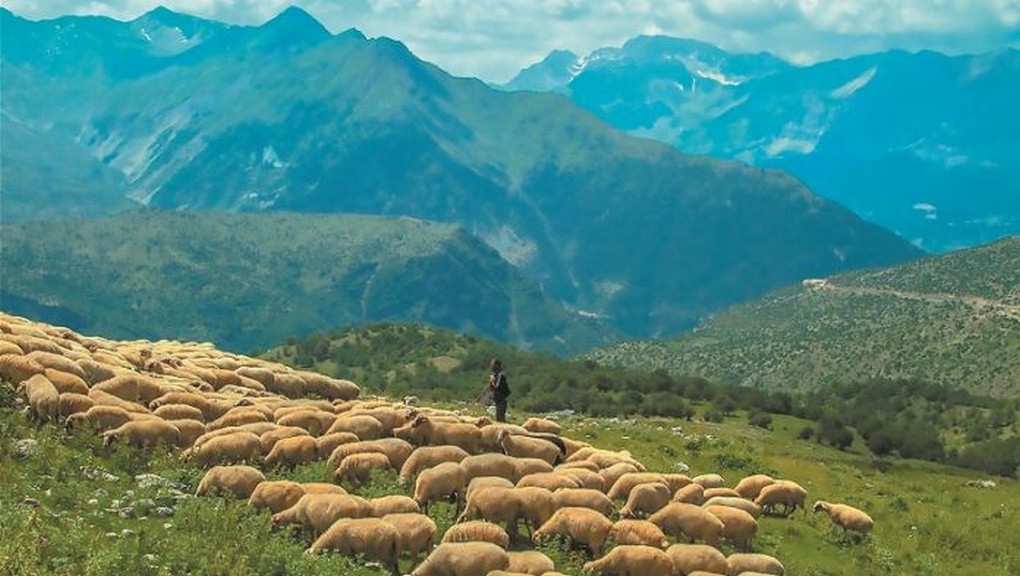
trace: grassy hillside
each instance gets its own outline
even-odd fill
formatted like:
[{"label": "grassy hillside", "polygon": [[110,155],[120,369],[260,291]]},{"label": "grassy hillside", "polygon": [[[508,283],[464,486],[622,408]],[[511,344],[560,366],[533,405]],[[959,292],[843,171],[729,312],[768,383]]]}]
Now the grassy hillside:
[{"label": "grassy hillside", "polygon": [[333,327],[388,320],[426,322],[523,346],[562,353],[576,352],[594,344],[608,342],[612,334],[596,322],[569,313],[483,243],[456,226],[408,219],[334,215],[181,213],[141,211],[98,220],[75,220],[0,226],[4,254],[0,267],[3,282],[0,309],[119,338],[180,338],[211,341],[224,348],[243,351]]},{"label": "grassy hillside", "polygon": [[914,378],[1003,397],[1020,396],[1020,237],[1014,236],[990,245],[925,259],[895,267],[848,273],[779,290],[762,299],[734,307],[705,321],[697,328],[670,341],[624,343],[591,352],[586,357],[606,364],[664,370],[678,374],[697,374],[716,381],[771,389],[808,390],[834,382],[878,378]]}]

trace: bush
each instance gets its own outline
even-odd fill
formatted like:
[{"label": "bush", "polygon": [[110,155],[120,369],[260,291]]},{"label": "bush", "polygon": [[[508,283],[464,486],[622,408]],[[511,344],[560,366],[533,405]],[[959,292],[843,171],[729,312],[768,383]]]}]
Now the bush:
[{"label": "bush", "polygon": [[749,424],[753,426],[765,429],[771,429],[772,423],[772,418],[770,414],[763,412],[750,412],[748,418]]}]

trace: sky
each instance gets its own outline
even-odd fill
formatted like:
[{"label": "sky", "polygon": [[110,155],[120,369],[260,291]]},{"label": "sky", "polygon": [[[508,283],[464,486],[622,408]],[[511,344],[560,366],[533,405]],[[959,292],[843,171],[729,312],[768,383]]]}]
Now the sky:
[{"label": "sky", "polygon": [[708,41],[730,52],[768,51],[799,64],[897,48],[911,50],[931,49],[951,54],[980,53],[1009,47],[1020,49],[1020,0],[0,0],[0,4],[25,18],[44,19],[70,14],[97,14],[128,21],[161,4],[173,10],[232,24],[260,25],[291,4],[302,7],[335,34],[354,26],[370,37],[385,36],[404,42],[417,56],[459,76],[474,76],[490,82],[506,82],[520,69],[541,60],[553,49],[568,49],[582,56],[600,47],[619,46],[628,39],[641,34],[660,34]]}]

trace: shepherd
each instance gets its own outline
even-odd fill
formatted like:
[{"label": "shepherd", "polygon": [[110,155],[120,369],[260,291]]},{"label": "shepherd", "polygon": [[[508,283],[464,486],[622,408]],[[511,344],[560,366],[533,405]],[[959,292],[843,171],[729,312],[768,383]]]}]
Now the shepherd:
[{"label": "shepherd", "polygon": [[508,403],[508,397],[511,393],[506,375],[503,371],[503,365],[501,360],[497,358],[493,358],[490,363],[490,368],[491,372],[488,383],[488,389],[495,408],[495,412],[496,420],[500,422],[506,422],[506,414]]}]

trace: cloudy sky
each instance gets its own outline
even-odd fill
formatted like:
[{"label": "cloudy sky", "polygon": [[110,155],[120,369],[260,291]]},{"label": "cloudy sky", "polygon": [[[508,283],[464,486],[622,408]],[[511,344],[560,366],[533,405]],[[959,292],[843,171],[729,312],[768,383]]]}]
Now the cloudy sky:
[{"label": "cloudy sky", "polygon": [[1020,48],[1020,0],[0,0],[0,4],[26,18],[41,19],[67,14],[100,14],[127,21],[161,4],[174,10],[234,24],[257,25],[266,21],[290,4],[301,6],[334,33],[354,26],[370,37],[387,36],[404,42],[415,54],[457,75],[474,76],[493,82],[505,82],[522,67],[540,60],[553,49],[565,48],[582,55],[602,46],[617,46],[638,34],[663,34],[709,41],[729,51],[769,51],[799,63],[895,48],[937,50],[949,53],[977,53],[1009,47]]}]

